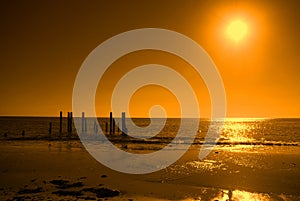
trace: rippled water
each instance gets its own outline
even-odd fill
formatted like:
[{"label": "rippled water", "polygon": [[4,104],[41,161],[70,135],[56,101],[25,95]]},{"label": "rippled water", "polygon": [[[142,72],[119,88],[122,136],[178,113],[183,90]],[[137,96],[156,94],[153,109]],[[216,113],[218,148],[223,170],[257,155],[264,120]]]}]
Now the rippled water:
[{"label": "rippled water", "polygon": [[[290,145],[289,142],[296,146],[300,141],[300,119],[296,118],[270,119],[244,118],[230,118],[225,121],[218,143],[246,144],[249,143],[255,143],[267,145]],[[207,119],[188,119],[182,127],[182,120],[174,118],[172,119],[167,119],[165,125],[161,119],[154,119],[151,129],[146,127],[150,124],[150,119],[140,118],[132,121],[138,126],[144,128],[143,134],[150,137],[147,142],[153,141],[158,142],[171,141],[176,135],[180,127],[181,126],[183,132],[189,133],[191,128],[199,123],[198,129],[196,132],[196,143],[202,143],[207,133],[209,126],[216,130],[220,127],[220,122],[216,121],[211,121]],[[25,135],[24,137],[44,137],[49,136],[49,123],[52,122],[52,137],[59,136],[59,118],[49,117],[0,117],[0,133],[1,137],[14,138],[23,137],[22,134],[23,130]],[[132,125],[127,124],[129,134],[139,138],[139,133],[136,132]],[[98,120],[103,131],[106,135],[105,125],[108,119],[104,118],[99,118]],[[63,118],[63,131],[62,136],[67,136],[67,119]],[[75,126],[73,124],[73,130],[71,136],[77,137]],[[89,132],[94,128],[94,122],[90,122],[87,128],[91,128]],[[120,136],[121,133],[116,126],[116,132],[114,136]]]}]

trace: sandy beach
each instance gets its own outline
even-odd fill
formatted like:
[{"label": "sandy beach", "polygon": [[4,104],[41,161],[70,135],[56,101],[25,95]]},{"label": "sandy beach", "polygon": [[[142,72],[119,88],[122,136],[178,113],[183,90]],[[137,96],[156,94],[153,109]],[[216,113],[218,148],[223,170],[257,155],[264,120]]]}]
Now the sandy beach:
[{"label": "sandy beach", "polygon": [[1,33],[0,62],[0,201],[83,201],[87,200],[156,201],[300,201],[300,36],[300,1],[247,0],[215,1],[202,0],[186,1],[99,1],[2,1],[0,9]]},{"label": "sandy beach", "polygon": [[114,200],[300,200],[300,194],[300,153],[299,146],[248,146],[244,145],[226,146],[217,146],[208,157],[201,161],[197,158],[200,146],[193,146],[179,161],[165,169],[149,174],[135,175],[120,173],[103,166],[88,154],[79,141],[45,141],[41,140],[35,141],[9,141],[2,140],[0,148],[0,172],[1,176],[0,187],[0,200],[99,200],[103,199]]}]

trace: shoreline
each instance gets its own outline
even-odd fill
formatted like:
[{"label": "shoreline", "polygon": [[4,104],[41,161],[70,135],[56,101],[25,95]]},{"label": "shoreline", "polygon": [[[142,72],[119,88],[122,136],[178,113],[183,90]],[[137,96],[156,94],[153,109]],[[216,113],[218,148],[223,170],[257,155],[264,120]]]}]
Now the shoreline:
[{"label": "shoreline", "polygon": [[[215,143],[211,142],[204,142],[204,138],[200,141],[197,139],[191,144],[194,145],[212,144],[219,145],[253,145],[276,146],[299,146],[299,142],[295,142],[273,141],[265,140],[263,141],[238,141],[234,142],[226,141],[219,140],[219,141]],[[106,136],[108,140],[112,142],[113,143],[120,143],[143,144],[167,144],[173,140],[173,138],[171,137],[155,137],[147,139],[136,139],[132,137],[122,136]],[[58,137],[60,136],[54,137],[44,136],[42,137],[10,137],[0,139],[0,142],[7,141],[50,141],[48,142],[55,141],[80,141],[80,138],[77,136],[72,136],[70,137],[66,136]],[[95,142],[96,141],[102,139],[100,138],[95,138]],[[92,137],[90,141],[94,140]]]}]

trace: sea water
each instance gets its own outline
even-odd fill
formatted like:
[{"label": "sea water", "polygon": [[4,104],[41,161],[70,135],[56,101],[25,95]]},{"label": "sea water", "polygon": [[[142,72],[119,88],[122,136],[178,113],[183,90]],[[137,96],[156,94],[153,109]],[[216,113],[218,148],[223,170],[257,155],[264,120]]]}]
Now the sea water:
[{"label": "sea water", "polygon": [[[300,142],[300,118],[277,118],[273,119],[261,118],[229,118],[225,120],[223,126],[219,120],[213,121],[206,119],[187,119],[183,120],[178,118],[170,118],[165,120],[161,119],[153,119],[151,125],[151,119],[147,118],[134,118],[131,125],[131,119],[126,119],[128,134],[130,136],[129,140],[142,139],[140,142],[167,143],[171,142],[180,132],[187,137],[193,138],[194,143],[202,143],[210,140],[207,138],[209,127],[214,134],[215,140],[220,144],[251,144],[274,145],[293,145],[297,146]],[[62,125],[62,134],[59,133],[59,118],[55,117],[0,117],[0,139],[24,139],[28,138],[35,139],[49,138],[49,124],[51,121],[52,127],[51,137],[66,136],[78,137],[77,131],[73,124],[72,133],[67,134],[67,118],[63,118]],[[106,129],[106,122],[109,128],[109,119],[105,118],[98,118],[99,129],[95,130],[95,122],[88,121],[87,133],[96,133],[96,135],[102,133],[110,137],[109,133]],[[117,123],[114,136],[121,136],[121,125],[118,130]],[[221,132],[218,132],[221,125],[222,127]],[[137,133],[136,127],[140,128]],[[191,138],[186,140],[190,142]],[[185,135],[186,132],[190,135]],[[183,138],[182,143],[185,143]]]}]

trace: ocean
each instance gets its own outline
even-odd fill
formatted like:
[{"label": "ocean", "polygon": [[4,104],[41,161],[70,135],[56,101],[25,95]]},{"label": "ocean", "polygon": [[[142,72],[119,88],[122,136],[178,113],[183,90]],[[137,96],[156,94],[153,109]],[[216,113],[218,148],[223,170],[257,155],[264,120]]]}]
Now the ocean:
[{"label": "ocean", "polygon": [[[0,200],[6,200],[16,197],[24,196],[34,200],[48,199],[59,200],[63,199],[74,200],[86,197],[76,196],[72,193],[85,194],[96,196],[84,190],[93,188],[98,190],[102,185],[122,192],[116,199],[151,200],[262,200],[270,201],[285,200],[300,200],[299,187],[300,169],[299,167],[300,119],[296,118],[265,119],[259,118],[230,118],[225,121],[216,146],[203,158],[199,158],[204,141],[212,140],[206,138],[209,127],[214,132],[220,128],[220,120],[199,119],[153,119],[150,125],[150,119],[144,118],[132,119],[139,129],[130,124],[130,119],[125,119],[129,136],[122,136],[122,132],[115,127],[115,134],[110,134],[106,129],[109,118],[99,118],[100,127],[112,144],[123,151],[117,152],[111,148],[111,144],[106,141],[89,141],[82,143],[79,139],[73,122],[72,133],[67,133],[67,118],[63,118],[61,135],[59,131],[60,120],[56,117],[0,117],[0,172],[1,176],[0,189]],[[79,128],[79,135],[91,139],[96,136],[101,136],[99,127],[95,128],[95,121],[87,118],[87,130],[83,133]],[[80,180],[82,187],[71,187],[64,192],[71,193],[66,196],[54,194],[59,190],[51,182],[54,181],[69,182],[76,185]],[[180,128],[184,135],[180,140],[174,143],[177,138]],[[193,134],[192,128],[196,128],[195,137],[184,134]],[[49,135],[49,123],[52,123],[52,133]],[[167,146],[172,149],[159,151]],[[31,194],[19,194],[27,191]],[[185,147],[192,140],[193,144]],[[82,123],[80,118],[74,120]]]},{"label": "ocean", "polygon": [[[276,145],[297,146],[300,142],[300,118],[276,118],[272,119],[260,118],[227,118],[224,123],[221,134],[218,138],[218,144],[240,144]],[[195,140],[194,143],[202,144],[207,134],[210,125],[213,131],[218,129],[220,125],[220,121],[211,121],[208,119],[188,119],[184,121],[186,125],[180,125],[184,122],[178,118],[170,118],[165,121],[161,119],[154,119],[151,127],[147,127],[150,123],[150,119],[146,118],[134,118],[133,123],[145,130],[138,130],[138,132],[143,131],[143,135],[139,135],[133,125],[132,126],[127,118],[127,124],[128,134],[137,138],[128,138],[129,140],[142,139],[137,142],[167,143],[171,141],[177,134],[180,128],[182,132],[190,133],[192,127],[197,127]],[[59,118],[55,117],[0,117],[0,139],[50,139],[69,138],[76,139],[77,133],[73,122],[71,134],[67,132],[67,118],[63,118],[62,125],[62,134],[59,133]],[[111,137],[106,129],[106,123],[110,120],[106,118],[98,118],[99,125],[104,133]],[[118,131],[117,122],[114,137],[121,136],[121,127]],[[90,122],[87,128],[94,128],[94,122]],[[52,125],[52,131],[50,136],[49,132],[49,125],[50,121]]]}]

